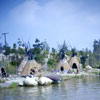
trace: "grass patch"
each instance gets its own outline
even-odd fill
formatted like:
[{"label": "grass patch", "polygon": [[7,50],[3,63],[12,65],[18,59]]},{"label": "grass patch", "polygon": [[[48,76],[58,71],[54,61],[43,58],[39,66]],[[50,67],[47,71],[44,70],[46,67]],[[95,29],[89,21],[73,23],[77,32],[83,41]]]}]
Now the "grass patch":
[{"label": "grass patch", "polygon": [[81,78],[85,78],[87,76],[85,75],[81,74],[83,75],[79,75],[75,74],[77,75],[68,75],[62,76],[62,80],[67,80],[73,78],[78,78],[76,79]]},{"label": "grass patch", "polygon": [[16,88],[17,87],[17,83],[13,82],[10,87],[11,88]]},{"label": "grass patch", "polygon": [[99,75],[100,73],[100,72],[92,72],[92,74],[94,74]]},{"label": "grass patch", "polygon": [[62,80],[67,80],[71,78],[71,76],[62,76]]}]

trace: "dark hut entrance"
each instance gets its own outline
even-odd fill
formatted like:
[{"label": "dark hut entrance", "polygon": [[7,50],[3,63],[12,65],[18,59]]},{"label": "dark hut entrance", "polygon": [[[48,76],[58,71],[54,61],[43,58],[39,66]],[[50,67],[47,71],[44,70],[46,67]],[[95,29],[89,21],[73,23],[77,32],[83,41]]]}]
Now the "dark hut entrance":
[{"label": "dark hut entrance", "polygon": [[30,72],[31,75],[34,75],[35,74],[35,70],[33,69],[31,69]]},{"label": "dark hut entrance", "polygon": [[1,71],[1,73],[2,77],[6,77],[6,72],[4,68],[2,66]]},{"label": "dark hut entrance", "polygon": [[64,67],[62,65],[61,67],[61,71],[64,71]]},{"label": "dark hut entrance", "polygon": [[74,69],[74,71],[76,74],[79,73],[78,67],[77,67],[76,63],[73,63],[72,69]]},{"label": "dark hut entrance", "polygon": [[77,69],[77,67],[76,63],[73,63],[73,64],[72,68],[75,69]]}]

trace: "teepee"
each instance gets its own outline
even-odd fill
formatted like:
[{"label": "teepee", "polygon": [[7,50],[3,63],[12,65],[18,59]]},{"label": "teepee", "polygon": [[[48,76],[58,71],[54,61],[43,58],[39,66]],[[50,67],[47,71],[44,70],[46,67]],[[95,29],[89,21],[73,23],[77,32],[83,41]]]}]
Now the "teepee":
[{"label": "teepee", "polygon": [[[38,73],[40,71],[41,65],[37,63],[35,60],[28,60],[25,64],[21,64],[19,69],[21,69],[20,73],[19,73],[20,75],[30,75],[30,74],[35,74]],[[23,61],[22,61],[23,62]],[[21,66],[22,65],[22,66]],[[22,69],[21,68],[22,68]]]},{"label": "teepee", "polygon": [[28,62],[28,57],[24,57],[24,58],[19,66],[17,73],[20,74],[21,74],[23,70],[25,67],[25,66]]},{"label": "teepee", "polygon": [[72,59],[69,61],[70,68],[71,67],[73,69],[77,69],[78,73],[80,72],[80,64],[76,56],[74,56],[70,58]]},{"label": "teepee", "polygon": [[60,71],[72,71],[72,70],[67,61],[65,57],[64,59],[60,60],[57,66],[57,70]]}]

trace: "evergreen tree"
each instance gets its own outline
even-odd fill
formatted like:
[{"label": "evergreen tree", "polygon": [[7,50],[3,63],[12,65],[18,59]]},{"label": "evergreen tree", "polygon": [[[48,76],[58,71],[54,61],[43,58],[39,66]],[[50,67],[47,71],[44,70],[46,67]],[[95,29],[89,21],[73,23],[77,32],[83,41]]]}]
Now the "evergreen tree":
[{"label": "evergreen tree", "polygon": [[72,53],[72,57],[77,56],[77,53],[75,48],[74,47],[71,51]]},{"label": "evergreen tree", "polygon": [[100,40],[96,41],[98,40],[94,40],[93,48],[93,52],[94,56],[99,63],[100,61]]}]

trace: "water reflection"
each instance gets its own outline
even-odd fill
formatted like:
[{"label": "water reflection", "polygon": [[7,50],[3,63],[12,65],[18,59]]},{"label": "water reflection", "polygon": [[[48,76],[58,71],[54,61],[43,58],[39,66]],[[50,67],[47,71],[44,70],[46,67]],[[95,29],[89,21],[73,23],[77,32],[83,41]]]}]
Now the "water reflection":
[{"label": "water reflection", "polygon": [[13,89],[4,89],[0,90],[0,100],[99,100],[100,98],[100,77],[91,76],[86,78],[80,79],[73,79],[65,81],[60,84],[55,84],[47,86],[43,86],[29,87],[21,87]]}]

